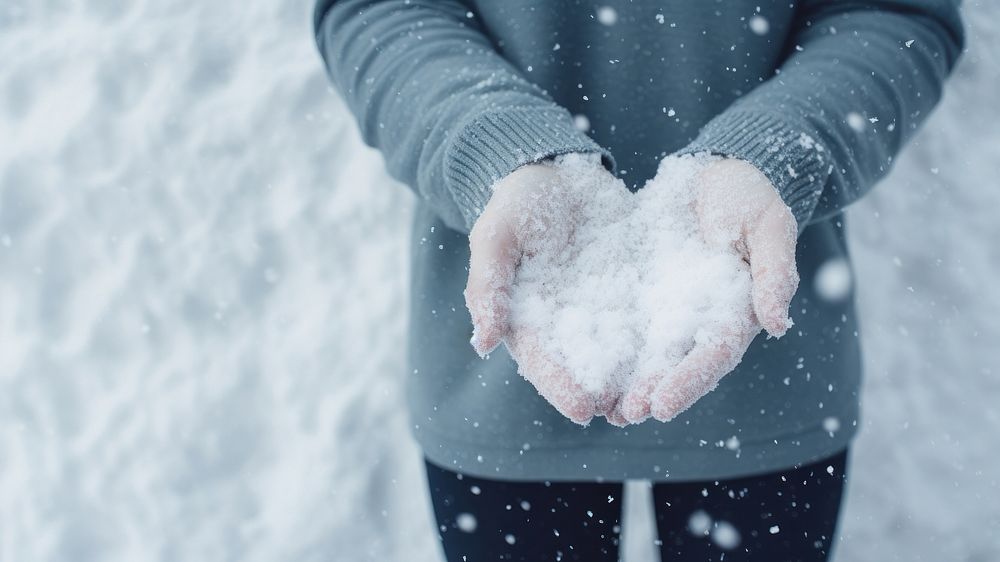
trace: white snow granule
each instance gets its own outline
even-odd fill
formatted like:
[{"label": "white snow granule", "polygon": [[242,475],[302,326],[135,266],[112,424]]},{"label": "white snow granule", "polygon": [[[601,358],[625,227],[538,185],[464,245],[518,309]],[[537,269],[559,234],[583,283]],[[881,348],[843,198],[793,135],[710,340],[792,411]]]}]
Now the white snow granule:
[{"label": "white snow granule", "polygon": [[475,531],[478,525],[476,518],[470,513],[462,512],[456,518],[456,525],[462,532],[471,533]]},{"label": "white snow granule", "polygon": [[866,127],[866,121],[863,116],[859,113],[855,112],[849,112],[846,116],[846,120],[848,125],[854,130],[859,133],[864,131]]},{"label": "white snow granule", "polygon": [[843,300],[851,293],[852,281],[850,267],[846,260],[842,258],[835,258],[825,261],[816,272],[814,280],[814,288],[819,297],[828,302],[838,302]]},{"label": "white snow granule", "polygon": [[688,523],[688,529],[691,534],[695,536],[705,536],[709,535],[712,525],[712,519],[709,514],[702,510],[698,510],[691,514]]},{"label": "white snow granule", "polygon": [[613,7],[607,6],[602,6],[597,9],[597,20],[602,24],[608,26],[614,25],[618,19],[617,11]]},{"label": "white snow granule", "polygon": [[760,15],[756,15],[751,17],[748,23],[752,32],[758,35],[764,35],[768,33],[769,29],[769,23],[767,19]]},{"label": "white snow granule", "polygon": [[718,157],[703,155],[665,158],[656,177],[636,194],[629,192],[622,181],[605,174],[593,174],[593,162],[578,154],[558,158],[555,166],[564,181],[551,196],[579,202],[573,230],[567,232],[550,223],[551,231],[521,261],[511,293],[511,333],[532,333],[543,354],[568,370],[578,384],[589,392],[624,388],[636,373],[670,372],[695,344],[716,341],[749,320],[750,280],[748,266],[729,244],[707,243],[701,236],[693,207],[694,181],[701,168]]},{"label": "white snow granule", "polygon": [[741,542],[741,536],[738,530],[730,523],[726,521],[718,521],[713,527],[711,534],[711,540],[715,545],[724,550],[731,550],[739,546]]}]

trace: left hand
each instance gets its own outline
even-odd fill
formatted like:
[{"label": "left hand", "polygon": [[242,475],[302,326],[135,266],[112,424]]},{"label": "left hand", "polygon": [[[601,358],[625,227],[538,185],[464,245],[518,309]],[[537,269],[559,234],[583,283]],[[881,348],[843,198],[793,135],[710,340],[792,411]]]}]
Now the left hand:
[{"label": "left hand", "polygon": [[762,327],[773,337],[781,337],[791,325],[789,306],[799,282],[795,258],[797,223],[790,210],[766,176],[751,164],[738,159],[723,159],[708,164],[696,177],[694,205],[701,234],[709,244],[725,244],[737,251],[749,265],[752,283],[751,294],[752,307],[733,320],[728,329],[704,335],[671,372],[640,374],[618,402],[614,412],[628,422],[637,423],[651,415],[661,421],[671,420],[717,386],[720,379],[734,369]]}]

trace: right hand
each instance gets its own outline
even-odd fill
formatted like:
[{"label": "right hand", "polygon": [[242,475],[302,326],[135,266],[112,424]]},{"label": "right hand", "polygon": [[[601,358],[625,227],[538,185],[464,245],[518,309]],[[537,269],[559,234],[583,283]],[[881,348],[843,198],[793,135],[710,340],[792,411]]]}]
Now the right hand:
[{"label": "right hand", "polygon": [[[496,183],[492,196],[470,233],[470,265],[465,297],[474,327],[471,345],[483,357],[505,341],[523,376],[561,413],[576,423],[585,425],[596,415],[606,415],[613,410],[618,397],[609,391],[596,394],[585,391],[556,359],[543,352],[540,342],[548,335],[519,330],[512,332],[509,320],[511,290],[521,258],[538,250],[542,244],[569,244],[580,215],[580,202],[568,188],[567,179],[551,161],[522,166]],[[592,174],[611,174],[594,158]],[[622,426],[625,419],[608,419]]]},{"label": "right hand", "polygon": [[751,279],[747,308],[730,311],[727,321],[701,327],[690,350],[680,363],[667,371],[640,373],[620,401],[617,409],[630,423],[639,423],[651,415],[659,421],[669,421],[687,409],[717,386],[721,379],[736,368],[762,327],[773,337],[781,337],[791,326],[789,308],[799,282],[795,258],[797,235],[796,219],[768,178],[762,172],[746,161],[728,158],[715,160],[700,171],[693,185],[693,205],[701,238],[715,247],[726,247],[739,254],[747,265]]}]

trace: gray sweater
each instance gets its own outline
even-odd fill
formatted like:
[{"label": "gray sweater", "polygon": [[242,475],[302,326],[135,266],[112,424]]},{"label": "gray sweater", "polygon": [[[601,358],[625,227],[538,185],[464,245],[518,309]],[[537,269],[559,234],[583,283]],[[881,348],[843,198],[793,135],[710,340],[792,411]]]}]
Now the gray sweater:
[{"label": "gray sweater", "polygon": [[[577,480],[607,479],[700,480],[750,475],[816,460],[845,448],[858,428],[860,374],[859,343],[852,291],[837,279],[848,260],[841,211],[888,173],[895,155],[938,101],[943,82],[963,48],[963,33],[956,1],[944,0],[701,0],[573,2],[418,0],[319,0],[315,14],[316,37],[331,78],[357,119],[366,142],[382,151],[390,173],[417,191],[419,203],[413,227],[408,396],[413,432],[431,462],[479,476],[518,479]],[[470,348],[471,322],[462,297],[469,259],[467,233],[490,197],[490,185],[520,165],[567,152],[602,152],[606,165],[636,189],[651,177],[664,154],[705,150],[747,160],[767,174],[799,221],[798,265],[802,283],[790,309],[796,326],[780,341],[758,336],[738,368],[722,380],[719,387],[669,424],[653,420],[619,430],[598,418],[585,429],[564,418],[517,375],[516,366],[502,347],[482,361]]]}]

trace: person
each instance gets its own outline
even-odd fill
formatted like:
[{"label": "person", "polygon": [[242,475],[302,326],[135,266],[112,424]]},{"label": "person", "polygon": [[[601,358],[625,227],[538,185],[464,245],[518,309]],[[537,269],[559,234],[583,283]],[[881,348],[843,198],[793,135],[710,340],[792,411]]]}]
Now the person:
[{"label": "person", "polygon": [[[316,39],[330,77],[356,118],[366,143],[382,151],[389,172],[419,195],[413,226],[408,395],[413,432],[421,447],[441,541],[447,560],[617,560],[623,481],[651,480],[663,560],[828,560],[833,543],[847,469],[847,450],[859,424],[860,349],[842,212],[888,172],[897,153],[931,111],[965,43],[957,2],[946,0],[721,0],[713,2],[602,1],[602,5],[578,2],[419,0],[319,0],[314,17]],[[664,157],[698,152],[722,156],[700,174],[695,193],[703,235],[727,233],[750,267],[753,309],[746,314],[754,331],[717,334],[712,345],[694,348],[678,367],[685,376],[648,377],[617,396],[588,395],[529,337],[510,328],[507,305],[517,263],[539,230],[522,226],[542,220],[557,202],[545,199],[559,155],[595,154],[592,175],[613,174],[637,191]]]}]

